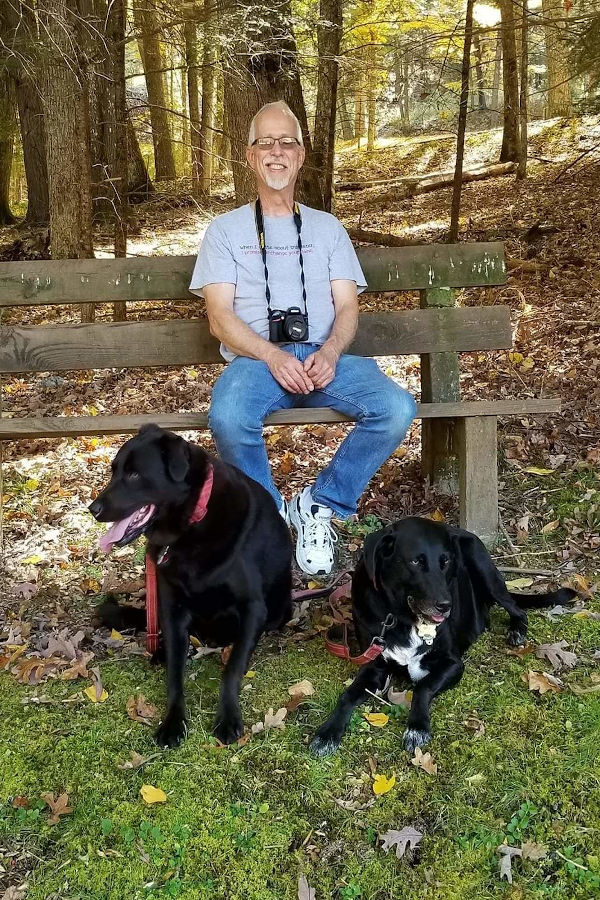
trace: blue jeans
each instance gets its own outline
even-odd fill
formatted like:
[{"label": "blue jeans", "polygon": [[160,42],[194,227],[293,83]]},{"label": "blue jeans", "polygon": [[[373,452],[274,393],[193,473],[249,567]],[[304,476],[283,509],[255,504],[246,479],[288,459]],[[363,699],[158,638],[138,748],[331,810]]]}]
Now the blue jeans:
[{"label": "blue jeans", "polygon": [[[262,433],[263,420],[275,410],[302,407],[328,407],[356,418],[358,422],[340,446],[329,464],[318,476],[311,492],[315,502],[331,508],[338,517],[347,518],[356,512],[357,502],[370,479],[401,443],[416,413],[416,403],[411,395],[382,373],[374,359],[342,354],[334,378],[326,388],[304,395],[289,392],[277,382],[264,362],[240,356],[228,364],[214,386],[209,414],[209,423],[220,457],[260,483],[271,493],[279,509],[283,500],[273,480]],[[303,362],[319,345],[305,343],[291,343],[280,347]]]}]

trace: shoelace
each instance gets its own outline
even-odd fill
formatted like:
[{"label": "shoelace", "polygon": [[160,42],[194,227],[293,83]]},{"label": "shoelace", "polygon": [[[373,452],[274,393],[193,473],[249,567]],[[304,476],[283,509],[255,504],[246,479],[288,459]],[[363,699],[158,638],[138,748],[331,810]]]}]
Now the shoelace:
[{"label": "shoelace", "polygon": [[328,543],[336,543],[338,540],[338,536],[330,523],[330,518],[319,518],[315,516],[311,516],[305,525],[307,541],[318,550],[324,549]]}]

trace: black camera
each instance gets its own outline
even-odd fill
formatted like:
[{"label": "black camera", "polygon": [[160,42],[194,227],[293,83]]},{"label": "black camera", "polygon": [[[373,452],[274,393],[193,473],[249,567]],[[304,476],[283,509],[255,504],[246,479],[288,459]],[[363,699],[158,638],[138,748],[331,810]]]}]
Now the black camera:
[{"label": "black camera", "polygon": [[299,342],[307,341],[308,337],[308,316],[297,307],[291,307],[287,311],[281,310],[269,310],[269,341],[276,343]]}]

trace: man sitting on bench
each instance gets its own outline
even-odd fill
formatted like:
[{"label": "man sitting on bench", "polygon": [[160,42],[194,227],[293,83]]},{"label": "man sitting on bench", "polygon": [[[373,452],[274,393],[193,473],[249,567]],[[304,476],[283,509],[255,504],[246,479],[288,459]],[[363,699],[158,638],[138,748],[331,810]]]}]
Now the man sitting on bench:
[{"label": "man sitting on bench", "polygon": [[[297,531],[296,556],[299,567],[309,575],[328,575],[333,567],[335,535],[331,522],[332,514],[345,519],[356,512],[357,502],[371,477],[402,441],[417,410],[413,397],[382,373],[373,359],[344,354],[355,334],[358,320],[358,294],[367,284],[346,230],[333,215],[294,203],[294,187],[305,156],[300,124],[286,103],[265,104],[251,122],[246,157],[256,177],[258,200],[217,217],[208,227],[194,269],[190,289],[205,298],[211,332],[221,341],[221,354],[230,362],[215,384],[208,420],[221,459],[235,465],[270,491],[281,513]],[[273,482],[262,432],[263,420],[276,410],[298,407],[329,407],[358,420],[327,467],[287,505]]]}]

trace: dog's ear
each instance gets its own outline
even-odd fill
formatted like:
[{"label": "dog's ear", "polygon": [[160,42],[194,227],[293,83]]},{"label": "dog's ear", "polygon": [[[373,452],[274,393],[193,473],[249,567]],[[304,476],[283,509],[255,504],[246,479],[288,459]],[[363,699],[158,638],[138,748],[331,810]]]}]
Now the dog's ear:
[{"label": "dog's ear", "polygon": [[373,582],[375,578],[378,564],[393,556],[395,546],[396,536],[392,526],[387,526],[386,528],[368,535],[365,540],[363,550],[363,558],[369,579]]},{"label": "dog's ear", "polygon": [[168,432],[163,435],[162,444],[166,467],[169,474],[173,481],[180,482],[184,480],[188,474],[190,463],[190,455],[188,443],[183,438]]}]

